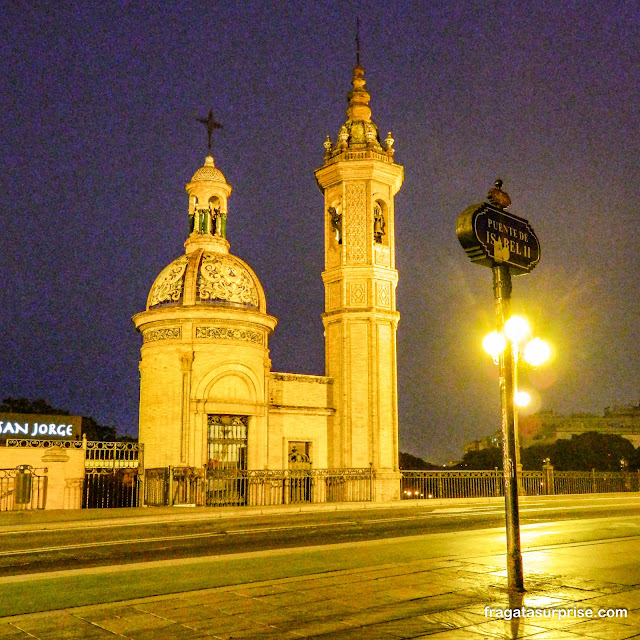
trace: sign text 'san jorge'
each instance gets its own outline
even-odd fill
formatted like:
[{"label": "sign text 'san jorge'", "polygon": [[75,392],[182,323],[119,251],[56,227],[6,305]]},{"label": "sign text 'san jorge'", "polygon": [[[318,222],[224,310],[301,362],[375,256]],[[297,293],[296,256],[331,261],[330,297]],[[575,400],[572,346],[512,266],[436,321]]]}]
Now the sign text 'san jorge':
[{"label": "sign text 'san jorge'", "polygon": [[487,203],[481,203],[468,207],[458,218],[456,231],[459,241],[472,261],[490,267],[503,263],[509,266],[514,275],[529,273],[540,261],[540,246],[537,236],[527,220]]},{"label": "sign text 'san jorge'", "polygon": [[82,420],[81,416],[61,415],[50,415],[7,413],[0,413],[0,441],[11,439],[36,439],[59,440],[71,440],[80,438]]}]

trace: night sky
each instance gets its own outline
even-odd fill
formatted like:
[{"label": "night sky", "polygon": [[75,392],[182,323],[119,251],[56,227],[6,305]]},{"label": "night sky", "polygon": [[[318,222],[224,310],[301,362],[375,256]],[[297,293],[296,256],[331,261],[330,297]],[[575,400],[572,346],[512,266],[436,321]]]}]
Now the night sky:
[{"label": "night sky", "polygon": [[137,433],[140,336],[129,319],[143,309],[151,285],[162,268],[181,254],[188,230],[186,184],[206,155],[206,130],[194,120],[212,110],[225,129],[215,133],[213,156],[234,190],[229,202],[228,234],[232,251],[252,266],[264,285],[269,312],[280,320],[270,344],[273,370],[323,375],[323,200],[312,171],[323,164],[323,141],[328,133],[334,141],[343,121],[354,60],[356,14],[361,16],[361,53],[374,118],[383,137],[393,131],[397,162],[405,167],[405,182],[396,199],[399,330],[398,335],[400,449],[438,463],[461,458],[463,444],[499,428],[497,369],[481,348],[481,339],[494,325],[491,270],[470,263],[455,236],[456,217],[470,204],[482,201],[498,176],[513,200],[511,211],[530,220],[541,242],[542,260],[532,274],[514,279],[514,308],[528,314],[538,335],[552,342],[555,358],[546,368],[523,374],[523,385],[533,391],[533,410],[601,413],[605,406],[640,402],[639,222],[640,176],[640,24],[637,1],[445,2],[205,2],[8,2],[3,4],[0,84],[2,206],[0,396],[42,397],[54,405],[117,427],[120,432]]}]

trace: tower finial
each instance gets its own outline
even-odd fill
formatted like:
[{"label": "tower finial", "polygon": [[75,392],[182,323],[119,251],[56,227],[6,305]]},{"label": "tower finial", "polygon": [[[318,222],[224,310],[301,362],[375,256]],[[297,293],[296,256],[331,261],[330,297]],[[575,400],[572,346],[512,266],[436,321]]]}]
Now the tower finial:
[{"label": "tower finial", "polygon": [[208,139],[208,150],[210,156],[211,154],[211,144],[212,136],[214,129],[221,129],[222,125],[214,120],[213,114],[213,110],[211,108],[207,118],[196,118],[197,121],[201,123],[207,127]]},{"label": "tower finial", "polygon": [[366,82],[364,76],[364,70],[360,65],[356,65],[353,71],[352,84],[353,88],[347,95],[349,105],[347,109],[347,115],[350,121],[364,121],[369,122],[371,119],[371,110],[369,107],[370,95],[366,88]]},{"label": "tower finial", "polygon": [[360,63],[360,19],[358,15],[357,17],[356,32],[356,58],[357,64],[359,67]]}]

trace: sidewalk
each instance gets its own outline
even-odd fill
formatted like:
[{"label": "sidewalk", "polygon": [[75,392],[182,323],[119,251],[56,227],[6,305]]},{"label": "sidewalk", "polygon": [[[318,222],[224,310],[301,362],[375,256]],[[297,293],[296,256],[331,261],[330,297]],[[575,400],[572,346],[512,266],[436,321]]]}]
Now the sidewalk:
[{"label": "sidewalk", "polygon": [[[408,638],[428,638],[434,640],[473,640],[503,638],[534,638],[538,640],[621,640],[640,637],[640,537],[632,536],[621,539],[538,548],[524,553],[526,594],[510,600],[505,589],[505,555],[476,555],[470,558],[448,557],[388,564],[177,594],[0,619],[0,638],[76,639],[123,638],[146,640],[255,638],[260,639],[322,638],[340,640],[366,640]],[[595,618],[559,617],[515,618],[509,622],[485,615],[485,607],[539,609],[553,607],[558,609],[593,608]],[[599,609],[628,608],[627,618],[601,619],[596,616]]]}]

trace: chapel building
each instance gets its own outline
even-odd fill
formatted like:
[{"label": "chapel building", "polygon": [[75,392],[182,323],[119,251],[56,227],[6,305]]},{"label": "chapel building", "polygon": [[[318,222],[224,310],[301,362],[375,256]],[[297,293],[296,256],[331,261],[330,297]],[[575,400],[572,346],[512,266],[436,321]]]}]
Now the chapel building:
[{"label": "chapel building", "polygon": [[394,141],[390,133],[383,142],[372,119],[363,67],[356,65],[348,98],[347,118],[334,142],[327,136],[323,166],[314,172],[324,199],[324,241],[325,329],[326,376],[272,372],[268,343],[278,321],[268,313],[263,287],[249,264],[231,253],[226,228],[235,222],[228,205],[232,189],[210,154],[186,185],[190,233],[184,245],[186,252],[163,269],[151,287],[145,310],[132,318],[142,335],[139,440],[144,445],[146,469],[167,466],[240,470],[283,470],[302,462],[314,469],[372,468],[376,478],[374,500],[390,500],[399,498],[396,333],[399,317],[396,305],[394,198],[403,181],[403,168],[394,163]]}]

